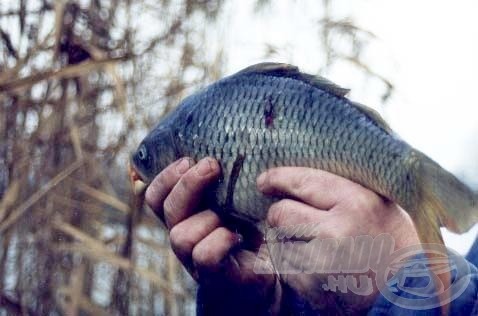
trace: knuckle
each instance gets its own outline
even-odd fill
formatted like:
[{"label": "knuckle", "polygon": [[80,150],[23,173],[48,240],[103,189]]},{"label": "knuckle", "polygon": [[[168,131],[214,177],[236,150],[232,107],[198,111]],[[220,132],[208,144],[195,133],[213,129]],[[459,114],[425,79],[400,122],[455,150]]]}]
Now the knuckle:
[{"label": "knuckle", "polygon": [[209,266],[213,264],[214,264],[214,256],[211,249],[209,247],[205,247],[201,245],[195,246],[192,252],[192,256],[194,263],[198,266],[202,267]]},{"label": "knuckle", "polygon": [[171,184],[177,177],[174,176],[173,170],[169,165],[168,167],[161,171],[156,178],[158,186],[158,188],[165,188],[170,186],[170,182]]},{"label": "knuckle", "polygon": [[183,209],[196,193],[196,190],[194,190],[194,185],[190,179],[186,178],[182,178],[177,184],[172,191],[165,200],[164,205],[165,211],[171,212],[178,211],[182,211]]},{"label": "knuckle", "polygon": [[286,199],[285,199],[278,202],[276,202],[271,205],[269,209],[268,215],[268,219],[271,224],[275,226],[277,226],[281,225],[285,223],[287,219],[287,214],[288,210],[290,207],[290,201]]},{"label": "knuckle", "polygon": [[192,251],[193,262],[194,261],[196,265],[203,267],[208,267],[210,268],[217,267],[221,262],[228,254],[234,238],[233,234],[229,230],[224,227],[218,227],[211,233],[216,241],[221,241],[221,245],[214,243],[212,247],[211,244],[201,243],[196,246]]},{"label": "knuckle", "polygon": [[314,178],[312,174],[304,172],[302,172],[296,177],[292,183],[293,188],[295,192],[302,197],[303,197],[312,195],[313,190],[312,189],[312,185],[314,181]]},{"label": "knuckle", "polygon": [[194,187],[197,185],[198,181],[197,176],[192,172],[187,172],[181,179],[178,183],[177,188],[178,192],[185,195],[190,193],[190,192],[194,191]]},{"label": "knuckle", "polygon": [[171,230],[169,235],[170,237],[170,242],[173,249],[175,253],[179,256],[184,256],[191,253],[194,246],[194,242],[189,236],[187,229],[182,228],[181,225],[175,225]]},{"label": "knuckle", "polygon": [[313,200],[317,193],[317,192],[313,186],[310,181],[310,179],[305,179],[305,176],[302,182],[297,190],[297,194],[300,198],[304,200],[309,201]]},{"label": "knuckle", "polygon": [[202,176],[198,174],[195,170],[191,169],[184,175],[178,183],[177,188],[179,193],[185,196],[189,196],[197,193],[206,185],[211,181],[211,176]]},{"label": "knuckle", "polygon": [[167,223],[170,224],[174,224],[176,223],[176,219],[179,207],[177,201],[177,200],[174,195],[170,194],[165,200],[163,206],[165,218]]},{"label": "knuckle", "polygon": [[176,199],[173,197],[175,196],[171,194],[167,196],[163,204],[164,211],[169,215],[170,213],[174,213],[177,208],[177,206]]},{"label": "knuckle", "polygon": [[292,191],[296,192],[300,192],[304,184],[305,178],[307,178],[303,175],[299,175],[301,176],[296,176],[291,178],[290,180],[290,184]]},{"label": "knuckle", "polygon": [[152,190],[155,195],[161,195],[171,189],[172,186],[171,179],[168,182],[168,178],[162,171],[153,181],[153,183],[147,189]]},{"label": "knuckle", "polygon": [[147,204],[154,208],[158,208],[162,203],[167,193],[171,189],[172,185],[171,182],[173,181],[167,177],[164,172],[159,173],[153,181],[148,187],[146,191],[146,195],[145,196]]}]

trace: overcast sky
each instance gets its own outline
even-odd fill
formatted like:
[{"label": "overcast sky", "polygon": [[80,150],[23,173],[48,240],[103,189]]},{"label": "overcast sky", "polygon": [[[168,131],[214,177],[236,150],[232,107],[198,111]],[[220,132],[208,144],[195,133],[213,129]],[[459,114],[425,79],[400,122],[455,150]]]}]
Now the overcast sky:
[{"label": "overcast sky", "polygon": [[[395,96],[383,107],[378,100],[378,86],[364,84],[364,79],[345,66],[334,69],[326,75],[339,85],[354,89],[351,97],[380,111],[398,134],[411,144],[478,189],[478,103],[475,96],[478,70],[478,1],[472,0],[375,0],[345,1],[337,0],[337,14],[344,15],[351,14],[360,26],[373,32],[379,39],[367,55],[367,61],[373,68],[392,80],[396,85]],[[252,14],[254,1],[234,0],[224,22],[226,43],[227,72],[232,73],[250,64],[263,61],[265,42],[284,49],[273,60],[293,63],[307,71],[317,71],[322,59],[317,48],[317,19],[320,11],[316,1],[292,1],[278,0],[257,15]],[[466,253],[478,233],[477,226],[468,233],[460,236],[445,232],[445,238],[448,245],[461,253]]]}]

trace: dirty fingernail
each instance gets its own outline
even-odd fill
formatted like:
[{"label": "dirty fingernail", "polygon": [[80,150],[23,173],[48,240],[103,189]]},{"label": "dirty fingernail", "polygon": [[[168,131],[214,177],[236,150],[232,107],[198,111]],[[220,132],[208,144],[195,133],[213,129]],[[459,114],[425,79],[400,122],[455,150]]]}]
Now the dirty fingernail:
[{"label": "dirty fingernail", "polygon": [[176,167],[176,171],[180,174],[183,174],[191,167],[192,163],[190,159],[188,158],[182,158],[178,163]]},{"label": "dirty fingernail", "polygon": [[204,159],[202,159],[196,166],[196,171],[199,175],[204,176],[208,174],[212,171],[212,164],[210,160],[211,159],[206,158]]}]

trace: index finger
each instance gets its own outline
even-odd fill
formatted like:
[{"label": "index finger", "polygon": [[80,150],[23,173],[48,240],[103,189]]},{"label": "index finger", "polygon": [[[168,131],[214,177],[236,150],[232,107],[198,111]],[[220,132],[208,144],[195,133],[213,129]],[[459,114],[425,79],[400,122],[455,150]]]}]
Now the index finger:
[{"label": "index finger", "polygon": [[145,193],[145,201],[157,216],[164,222],[163,205],[164,201],[168,195],[184,173],[194,165],[194,161],[190,157],[185,157],[171,164],[160,172],[149,185]]},{"label": "index finger", "polygon": [[279,167],[268,170],[260,175],[257,180],[258,189],[264,193],[269,194],[285,194],[291,196],[320,209],[328,210],[335,206],[341,200],[355,193],[362,187],[358,184],[344,178],[322,170],[302,167]]},{"label": "index finger", "polygon": [[214,159],[208,157],[202,159],[192,168],[185,173],[176,184],[163,202],[165,222],[169,229],[170,228],[191,215],[196,211],[205,189],[212,183],[217,180],[220,174],[220,167],[217,161]]}]

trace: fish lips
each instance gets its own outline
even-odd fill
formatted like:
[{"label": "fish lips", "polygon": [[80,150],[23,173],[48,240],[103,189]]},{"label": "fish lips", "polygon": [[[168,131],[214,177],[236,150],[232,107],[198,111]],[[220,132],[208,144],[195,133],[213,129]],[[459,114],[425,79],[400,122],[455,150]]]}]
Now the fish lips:
[{"label": "fish lips", "polygon": [[141,172],[139,168],[135,165],[133,157],[132,156],[128,164],[128,173],[130,181],[131,187],[134,193],[138,195],[144,193],[146,188],[149,183],[146,181],[147,177]]}]

